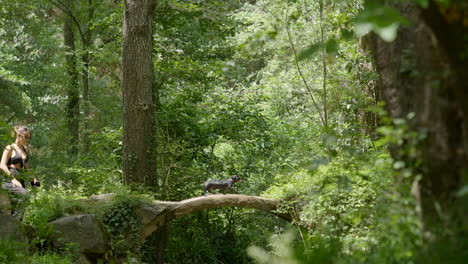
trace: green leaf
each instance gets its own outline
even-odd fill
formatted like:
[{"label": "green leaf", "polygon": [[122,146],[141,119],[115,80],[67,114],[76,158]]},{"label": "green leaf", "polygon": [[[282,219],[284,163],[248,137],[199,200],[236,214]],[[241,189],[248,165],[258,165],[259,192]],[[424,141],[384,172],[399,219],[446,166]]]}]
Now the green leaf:
[{"label": "green leaf", "polygon": [[298,60],[302,60],[307,59],[313,56],[316,52],[320,50],[321,46],[320,44],[316,43],[311,45],[305,49],[301,50],[298,56]]},{"label": "green leaf", "polygon": [[429,4],[429,0],[416,0],[417,4],[419,4],[421,7],[426,8],[427,8]]},{"label": "green leaf", "polygon": [[356,35],[359,37],[361,37],[372,31],[373,27],[372,23],[357,23],[356,28]]},{"label": "green leaf", "polygon": [[397,35],[399,24],[396,23],[389,26],[381,28],[376,28],[374,29],[377,34],[384,40],[388,42],[391,42],[395,40]]},{"label": "green leaf", "polygon": [[450,4],[451,0],[438,0],[435,2],[437,2],[441,5],[447,8],[451,5]]},{"label": "green leaf", "polygon": [[334,39],[329,39],[326,44],[326,50],[327,54],[332,55],[336,55],[338,52],[338,42]]},{"label": "green leaf", "polygon": [[379,5],[369,5],[357,16],[356,21],[357,25],[356,30],[356,34],[360,37],[366,34],[371,31],[377,34],[384,40],[388,42],[394,41],[397,35],[398,27],[402,24],[409,24],[408,20],[404,17],[400,15],[399,11],[391,7]]},{"label": "green leaf", "polygon": [[354,32],[350,30],[346,29],[342,29],[341,32],[341,39],[347,40],[351,40],[354,36]]},{"label": "green leaf", "polygon": [[460,197],[464,196],[468,194],[468,185],[466,185],[461,188],[460,189],[457,193],[456,195],[459,197]]}]

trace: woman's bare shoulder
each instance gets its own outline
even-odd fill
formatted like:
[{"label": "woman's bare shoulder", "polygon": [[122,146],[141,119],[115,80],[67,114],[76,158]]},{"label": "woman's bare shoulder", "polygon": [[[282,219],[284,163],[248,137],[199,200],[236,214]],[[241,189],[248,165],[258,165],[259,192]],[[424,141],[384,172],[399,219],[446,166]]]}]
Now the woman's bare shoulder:
[{"label": "woman's bare shoulder", "polygon": [[4,150],[3,153],[11,154],[10,153],[12,152],[13,148],[11,145],[7,145]]}]

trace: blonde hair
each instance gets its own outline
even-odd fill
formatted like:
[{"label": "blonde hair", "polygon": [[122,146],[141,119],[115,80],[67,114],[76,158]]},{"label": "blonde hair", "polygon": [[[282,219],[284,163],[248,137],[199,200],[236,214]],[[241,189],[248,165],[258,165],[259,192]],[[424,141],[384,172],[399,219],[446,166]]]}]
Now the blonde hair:
[{"label": "blonde hair", "polygon": [[16,126],[15,125],[14,130],[17,136],[18,135],[24,135],[28,133],[31,134],[31,130],[26,126]]}]

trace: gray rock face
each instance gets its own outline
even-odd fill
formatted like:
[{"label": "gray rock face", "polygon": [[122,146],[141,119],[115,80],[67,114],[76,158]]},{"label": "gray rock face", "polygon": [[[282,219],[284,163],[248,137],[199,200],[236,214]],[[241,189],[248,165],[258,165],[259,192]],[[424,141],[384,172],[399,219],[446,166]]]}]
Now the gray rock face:
[{"label": "gray rock face", "polygon": [[28,243],[28,239],[25,233],[25,229],[22,223],[12,216],[10,215],[4,214],[0,214],[0,240],[12,240],[23,243]]},{"label": "gray rock face", "polygon": [[108,193],[107,194],[91,195],[93,196],[89,197],[89,200],[96,201],[109,201],[115,198],[116,196],[116,194],[114,193]]},{"label": "gray rock face", "polygon": [[96,256],[103,255],[109,247],[109,237],[103,226],[94,215],[86,214],[88,215],[77,215],[64,217],[51,222],[54,226],[54,227],[51,237],[51,241],[54,248],[69,248],[78,249],[79,253],[89,256]]}]

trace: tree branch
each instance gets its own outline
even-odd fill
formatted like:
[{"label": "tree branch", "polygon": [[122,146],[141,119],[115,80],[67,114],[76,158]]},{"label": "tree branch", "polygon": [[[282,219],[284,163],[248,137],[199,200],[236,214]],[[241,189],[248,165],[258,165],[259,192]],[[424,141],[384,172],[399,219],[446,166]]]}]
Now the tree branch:
[{"label": "tree branch", "polygon": [[288,23],[288,9],[286,9],[286,21],[285,21],[288,38],[289,41],[293,52],[294,54],[294,59],[295,65],[304,84],[308,92],[308,93],[312,100],[314,106],[318,112],[323,125],[327,128],[327,124],[325,120],[322,115],[321,111],[317,104],[309,86],[303,74],[298,62],[297,53],[296,49],[292,40],[292,39]]},{"label": "tree branch", "polygon": [[61,10],[68,16],[70,17],[76,26],[78,30],[81,40],[84,41],[85,37],[85,35],[82,30],[80,24],[76,18],[73,14],[71,10],[66,5],[59,1],[49,0],[48,1],[50,2],[55,6]]}]

